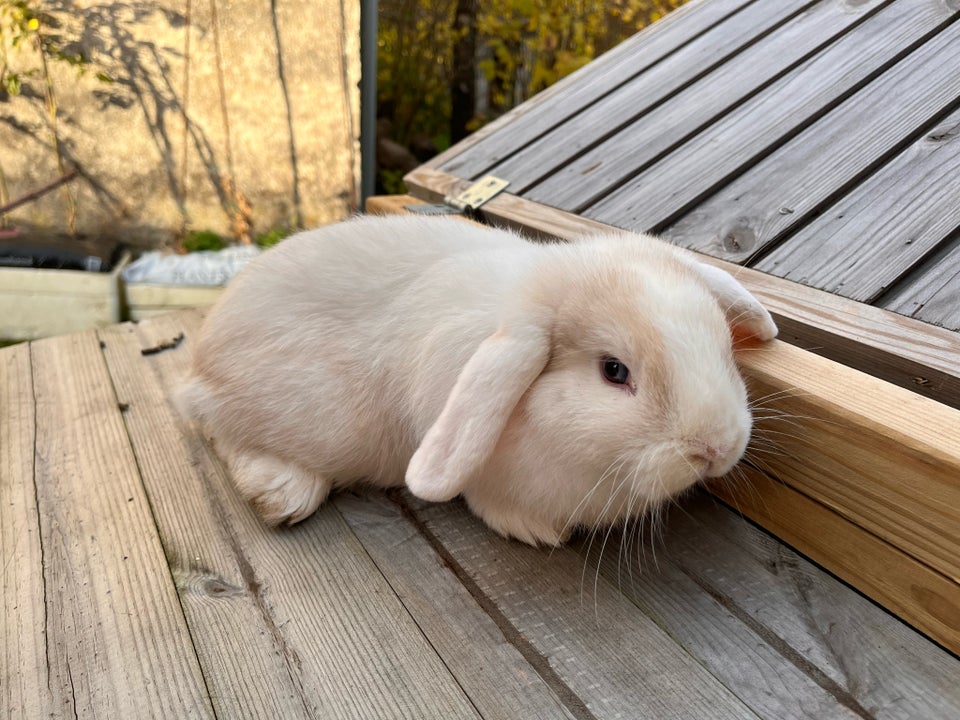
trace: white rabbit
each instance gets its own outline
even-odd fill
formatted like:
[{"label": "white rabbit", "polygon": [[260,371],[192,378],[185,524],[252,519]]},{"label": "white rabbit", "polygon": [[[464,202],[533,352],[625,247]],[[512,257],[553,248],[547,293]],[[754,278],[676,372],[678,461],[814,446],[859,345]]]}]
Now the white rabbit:
[{"label": "white rabbit", "polygon": [[407,485],[416,496],[438,502],[462,495],[472,510],[497,532],[533,544],[558,545],[576,525],[603,526],[636,515],[702,479],[727,473],[744,453],[752,425],[745,389],[732,357],[733,335],[773,339],[777,330],[768,312],[728,274],[697,262],[692,254],[647,236],[619,232],[568,243],[536,244],[507,231],[486,229],[451,218],[400,216],[360,218],[291,237],[247,265],[210,313],[194,349],[193,376],[179,397],[186,414],[200,421],[227,455],[237,486],[267,523],[298,522],[312,513],[334,488],[365,482],[385,487]]}]

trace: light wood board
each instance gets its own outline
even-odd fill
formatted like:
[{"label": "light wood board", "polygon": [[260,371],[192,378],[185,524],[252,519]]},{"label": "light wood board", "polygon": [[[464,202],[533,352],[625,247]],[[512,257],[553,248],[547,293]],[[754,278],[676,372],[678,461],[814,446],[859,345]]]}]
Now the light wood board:
[{"label": "light wood board", "polygon": [[0,639],[2,658],[0,665],[0,716],[10,718],[32,718],[52,714],[55,708],[48,662],[43,546],[35,483],[35,408],[29,344],[20,344],[0,350],[0,563],[2,567],[3,609]]},{"label": "light wood board", "polygon": [[[721,483],[710,488],[716,495],[790,545],[820,564],[956,654],[960,652],[960,585],[870,533],[864,532],[832,510],[782,482],[757,471],[747,469],[745,481],[750,486],[735,490]],[[955,686],[948,686],[944,691],[955,691]]]}]

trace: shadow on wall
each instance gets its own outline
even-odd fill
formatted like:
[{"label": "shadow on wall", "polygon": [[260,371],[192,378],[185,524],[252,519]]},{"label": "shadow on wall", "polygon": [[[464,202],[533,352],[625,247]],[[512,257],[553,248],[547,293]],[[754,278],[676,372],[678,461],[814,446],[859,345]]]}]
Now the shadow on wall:
[{"label": "shadow on wall", "polygon": [[313,226],[340,219],[356,208],[358,177],[357,119],[359,112],[358,6],[346,0],[299,0],[279,5],[248,0],[184,2],[174,9],[147,2],[84,4],[61,0],[45,4],[36,29],[64,56],[86,58],[85,70],[79,78],[73,63],[48,61],[45,74],[37,41],[6,48],[10,67],[20,66],[24,78],[19,95],[0,95],[0,165],[5,182],[0,203],[27,193],[76,168],[81,178],[12,213],[6,220],[51,233],[107,236],[143,247],[167,243],[191,229],[209,229],[241,241],[271,228]]}]

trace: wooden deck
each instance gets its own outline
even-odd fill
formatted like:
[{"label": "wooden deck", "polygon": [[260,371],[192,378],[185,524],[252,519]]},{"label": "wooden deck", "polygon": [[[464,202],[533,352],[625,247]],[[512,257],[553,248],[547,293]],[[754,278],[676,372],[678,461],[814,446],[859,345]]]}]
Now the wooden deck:
[{"label": "wooden deck", "polygon": [[496,537],[458,503],[426,505],[403,494],[343,494],[296,529],[266,530],[236,495],[215,452],[171,409],[170,391],[184,370],[200,315],[188,312],[0,349],[0,533],[3,574],[2,669],[0,673],[0,717],[525,718],[952,718],[960,716],[960,661],[706,495],[690,497],[652,535],[582,537],[561,550],[535,549]]},{"label": "wooden deck", "polygon": [[[456,502],[429,506],[401,493],[341,494],[296,529],[266,530],[237,496],[214,449],[181,422],[168,399],[185,367],[201,315],[187,312],[0,349],[0,541],[3,593],[0,717],[439,718],[892,718],[946,720],[960,717],[960,660],[704,492],[687,498],[652,530],[582,537],[552,552],[500,539]],[[646,230],[744,266],[739,275],[776,313],[785,338],[925,396],[895,409],[909,414],[942,402],[946,419],[960,406],[960,208],[955,177],[960,166],[960,5],[942,0],[694,0],[689,5],[407,177],[413,192],[434,200],[489,172],[511,181],[510,189],[483,208],[483,218],[563,236],[604,223]],[[953,505],[958,480],[934,469],[943,494],[929,495],[892,466],[875,485],[879,496],[816,499],[792,473],[823,469],[816,447],[799,447],[776,481],[763,474],[740,498],[755,516],[773,515],[822,547],[843,538],[846,563],[866,565],[873,587],[915,603],[955,640],[960,626]],[[885,561],[875,547],[890,549],[949,589],[941,594]],[[848,521],[842,501],[870,516],[858,535],[831,530]],[[848,461],[842,436],[820,449],[834,473]],[[842,407],[848,386],[839,373],[831,391]],[[873,426],[868,441],[899,451]],[[869,488],[869,466],[856,466],[861,488]],[[889,498],[916,495],[907,508]],[[938,565],[920,562],[936,550]]]}]

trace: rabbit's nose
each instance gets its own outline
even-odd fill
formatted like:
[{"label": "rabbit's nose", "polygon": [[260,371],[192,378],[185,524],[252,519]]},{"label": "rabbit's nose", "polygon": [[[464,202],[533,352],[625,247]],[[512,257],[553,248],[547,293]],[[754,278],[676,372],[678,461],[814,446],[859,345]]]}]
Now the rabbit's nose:
[{"label": "rabbit's nose", "polygon": [[739,458],[730,445],[715,443],[717,444],[704,443],[695,448],[691,454],[691,459],[703,477],[718,477],[727,473],[736,463]]}]

